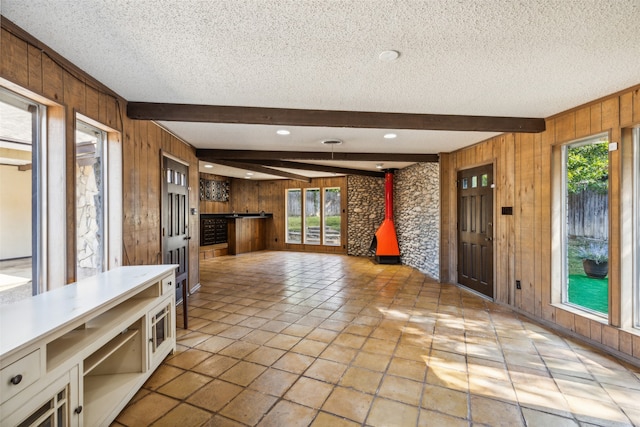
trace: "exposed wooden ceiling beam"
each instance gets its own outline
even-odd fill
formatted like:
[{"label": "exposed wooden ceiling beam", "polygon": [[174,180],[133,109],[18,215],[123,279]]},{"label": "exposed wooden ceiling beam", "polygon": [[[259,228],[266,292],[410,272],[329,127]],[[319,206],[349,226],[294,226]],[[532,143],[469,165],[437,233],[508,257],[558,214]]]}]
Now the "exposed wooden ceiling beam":
[{"label": "exposed wooden ceiling beam", "polygon": [[224,160],[216,160],[215,163],[218,164],[235,168],[247,170],[282,177],[305,182],[311,182],[311,178],[304,176],[274,169],[255,164],[249,163],[240,162]]},{"label": "exposed wooden ceiling beam", "polygon": [[246,159],[243,161],[247,163],[258,164],[270,167],[276,167],[301,170],[325,172],[348,175],[355,175],[377,177],[384,177],[385,175],[383,172],[346,168],[332,166],[303,163],[280,160],[254,160]]},{"label": "exposed wooden ceiling beam", "polygon": [[214,162],[218,159],[235,160],[324,160],[347,161],[377,161],[416,162],[439,162],[439,154],[416,154],[394,153],[364,153],[342,152],[312,152],[290,151],[271,151],[247,150],[196,149],[196,155],[199,159]]},{"label": "exposed wooden ceiling beam", "polygon": [[545,130],[545,119],[538,118],[450,115],[370,112],[329,110],[314,110],[229,106],[137,102],[129,102],[127,106],[127,116],[132,119],[167,121],[249,124],[361,128],[464,131],[537,133]]}]

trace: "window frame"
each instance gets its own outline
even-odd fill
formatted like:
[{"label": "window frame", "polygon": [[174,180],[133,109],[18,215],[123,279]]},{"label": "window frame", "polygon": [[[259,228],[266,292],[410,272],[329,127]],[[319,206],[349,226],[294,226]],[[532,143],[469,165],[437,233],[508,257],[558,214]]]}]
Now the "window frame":
[{"label": "window frame", "polygon": [[[285,190],[285,225],[284,229],[285,235],[285,244],[303,244],[303,212],[302,195],[303,193],[301,188],[289,188]],[[300,204],[301,213],[300,214],[301,227],[300,234],[300,241],[291,241],[289,238],[289,193],[295,191],[299,192]]]},{"label": "window frame", "polygon": [[[90,123],[80,115],[76,114],[74,125],[75,132],[74,137],[74,178],[75,188],[74,192],[75,238],[74,246],[75,248],[75,275],[76,279],[82,278],[79,273],[78,244],[77,189],[77,146],[78,142],[77,137],[78,131],[82,129],[84,133],[94,132],[99,141],[96,153],[99,152],[99,156],[101,160],[100,167],[100,175],[101,183],[98,191],[101,195],[102,206],[99,213],[102,226],[101,230],[102,234],[100,242],[99,269],[94,275],[108,270],[109,224],[109,188],[108,175],[109,177],[108,135],[107,131]],[[82,277],[91,277],[82,275]]]},{"label": "window frame", "polygon": [[640,328],[640,235],[640,127],[635,127],[632,131],[633,159],[633,204],[632,209],[634,218],[632,235],[634,244],[632,250],[633,268],[632,266],[633,276],[633,327],[637,329]]},{"label": "window frame", "polygon": [[[343,236],[342,227],[344,223],[342,204],[342,186],[333,186],[324,187],[322,186],[287,188],[285,190],[285,209],[284,222],[285,244],[317,246],[340,247],[343,245]],[[325,199],[325,190],[338,189],[340,192],[341,201],[340,199],[341,206],[339,210],[341,219],[340,242],[336,244],[329,244],[325,243],[325,233],[324,229],[325,223],[325,211],[324,207]],[[307,220],[306,209],[307,191],[318,191],[320,198],[320,228],[318,241],[308,242],[306,237],[307,235],[306,230]],[[288,226],[289,212],[289,193],[293,191],[298,191],[300,195],[300,214],[301,222],[300,241],[295,242],[289,241],[289,230]]]},{"label": "window frame", "polygon": [[[559,229],[561,257],[559,272],[560,272],[560,303],[565,306],[571,309],[577,310],[604,320],[609,318],[611,311],[611,306],[606,313],[599,312],[570,302],[568,292],[569,288],[568,277],[569,273],[568,268],[568,225],[567,221],[568,215],[568,185],[567,181],[568,165],[568,153],[570,148],[574,148],[596,143],[599,141],[602,143],[610,143],[610,136],[608,132],[605,132],[570,141],[560,146],[560,168],[561,172],[560,181],[560,211],[562,219],[559,224]],[[607,245],[610,258],[611,255],[611,248],[608,240]],[[611,284],[609,281],[608,288],[608,292],[611,292]],[[609,206],[608,220],[610,224],[610,208]],[[610,199],[610,195],[606,196]],[[606,227],[610,227],[609,223]]]},{"label": "window frame", "polygon": [[[303,191],[304,196],[302,197],[303,201],[302,210],[303,214],[302,221],[302,235],[303,233],[302,242],[303,244],[317,246],[321,246],[323,241],[323,236],[324,234],[322,229],[323,219],[323,199],[322,195],[323,189],[322,187],[310,187],[308,188],[304,188]],[[320,217],[318,234],[318,241],[308,241],[307,236],[307,205],[307,194],[313,191],[313,192],[317,191],[319,198],[319,211]]]},{"label": "window frame", "polygon": [[[123,154],[121,133],[95,120],[76,112],[74,120],[74,130],[75,128],[75,120],[79,120],[103,132],[104,136],[102,152],[104,157],[103,174],[103,184],[105,189],[103,197],[103,218],[104,224],[103,249],[103,271],[107,271],[115,267],[123,265],[123,219],[122,215],[123,209],[123,190],[122,186],[123,168]],[[74,171],[75,169],[75,157],[74,159]]]},{"label": "window frame", "polygon": [[322,218],[321,222],[322,238],[322,245],[327,246],[333,247],[337,247],[341,246],[342,236],[342,209],[340,205],[339,212],[341,221],[340,222],[340,240],[337,244],[333,244],[327,243],[326,229],[326,195],[328,190],[339,190],[340,196],[340,203],[342,203],[342,191],[341,187],[337,186],[330,187],[322,187],[322,196],[321,200],[322,208]]},{"label": "window frame", "polygon": [[47,107],[41,103],[16,93],[5,87],[0,87],[0,101],[14,106],[30,113],[32,117],[31,124],[31,162],[32,166],[31,173],[31,222],[32,296],[46,291],[45,285],[47,281],[47,249],[48,245],[47,236],[47,163],[47,142],[46,137]]}]

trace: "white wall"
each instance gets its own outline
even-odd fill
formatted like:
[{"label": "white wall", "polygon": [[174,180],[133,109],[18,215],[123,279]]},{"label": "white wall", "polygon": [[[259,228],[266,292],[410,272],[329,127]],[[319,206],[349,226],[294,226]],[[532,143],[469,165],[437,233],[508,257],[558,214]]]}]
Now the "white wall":
[{"label": "white wall", "polygon": [[32,196],[31,181],[32,171],[19,171],[17,166],[0,165],[0,260],[25,257],[30,257],[32,253],[31,242],[32,237],[31,226],[31,200]]}]

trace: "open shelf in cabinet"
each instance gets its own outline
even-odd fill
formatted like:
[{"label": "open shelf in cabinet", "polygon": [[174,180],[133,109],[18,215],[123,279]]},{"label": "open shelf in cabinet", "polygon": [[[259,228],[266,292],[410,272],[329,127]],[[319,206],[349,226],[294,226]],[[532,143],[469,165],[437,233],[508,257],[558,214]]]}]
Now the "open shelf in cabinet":
[{"label": "open shelf in cabinet", "polygon": [[106,345],[102,347],[84,360],[84,375],[87,375],[103,362],[107,361],[109,357],[125,346],[139,334],[139,330],[135,329],[136,330],[127,330],[117,336]]},{"label": "open shelf in cabinet", "polygon": [[119,334],[83,360],[83,384],[84,420],[85,425],[101,425],[104,419],[114,411],[113,402],[120,401],[114,396],[125,396],[135,389],[146,371],[146,346],[142,336],[147,319],[142,315]]},{"label": "open shelf in cabinet", "polygon": [[[84,421],[84,426],[94,426],[103,425],[105,420],[113,413],[118,413],[138,390],[141,373],[124,373],[123,374],[86,376],[84,379],[84,405],[83,409]],[[122,402],[120,405],[114,408],[114,402]]]},{"label": "open shelf in cabinet", "polygon": [[135,298],[126,301],[83,324],[79,327],[54,340],[47,344],[47,371],[51,371],[66,362],[78,356],[85,357],[104,341],[109,340],[109,336],[105,335],[105,331],[124,331],[132,321],[133,317],[139,315],[140,311],[153,302],[155,298]]}]

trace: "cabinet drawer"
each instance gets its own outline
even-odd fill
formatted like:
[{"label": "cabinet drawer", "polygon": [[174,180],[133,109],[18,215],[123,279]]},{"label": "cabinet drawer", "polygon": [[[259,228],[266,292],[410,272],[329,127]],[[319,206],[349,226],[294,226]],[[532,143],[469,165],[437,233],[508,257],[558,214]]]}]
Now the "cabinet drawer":
[{"label": "cabinet drawer", "polygon": [[37,350],[7,366],[0,371],[0,395],[4,402],[38,380],[41,375],[40,369],[41,365],[40,360],[40,349]]},{"label": "cabinet drawer", "polygon": [[162,280],[162,293],[163,295],[171,291],[172,293],[175,289],[175,280],[173,276],[169,276],[171,277],[167,277]]}]

